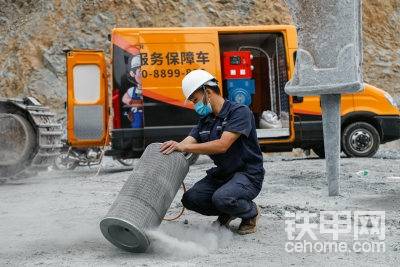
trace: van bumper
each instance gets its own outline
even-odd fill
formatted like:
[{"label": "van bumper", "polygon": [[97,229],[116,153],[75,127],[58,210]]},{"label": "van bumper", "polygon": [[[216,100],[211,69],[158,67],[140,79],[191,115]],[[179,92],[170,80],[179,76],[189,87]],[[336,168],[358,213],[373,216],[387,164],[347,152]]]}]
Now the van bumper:
[{"label": "van bumper", "polygon": [[384,143],[400,139],[400,116],[394,116],[396,115],[392,116],[375,116],[376,121],[379,123],[382,132],[381,133],[381,143]]}]

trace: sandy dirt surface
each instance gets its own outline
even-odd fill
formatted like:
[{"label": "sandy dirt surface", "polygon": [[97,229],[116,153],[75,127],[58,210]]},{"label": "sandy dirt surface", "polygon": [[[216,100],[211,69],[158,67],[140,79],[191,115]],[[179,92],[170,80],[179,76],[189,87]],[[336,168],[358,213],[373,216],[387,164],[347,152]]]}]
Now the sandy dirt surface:
[{"label": "sandy dirt surface", "polygon": [[[191,265],[196,266],[229,264],[233,266],[289,266],[293,265],[312,266],[322,265],[335,266],[374,266],[379,265],[400,266],[400,179],[396,179],[400,174],[400,152],[393,150],[381,150],[373,159],[357,159],[343,158],[341,162],[341,195],[337,197],[327,197],[327,185],[324,175],[324,160],[312,158],[270,155],[265,156],[266,175],[263,188],[256,201],[261,207],[262,214],[256,235],[239,236],[235,232],[240,221],[235,219],[230,230],[211,228],[210,224],[216,217],[207,217],[188,211],[179,219],[173,222],[163,222],[159,229],[151,234],[153,241],[149,252],[144,254],[132,254],[119,250],[105,240],[99,229],[99,221],[106,213],[123,184],[129,178],[129,171],[122,172],[123,168],[109,159],[105,160],[103,171],[95,177],[97,169],[81,168],[68,172],[50,171],[28,179],[10,182],[0,185],[0,266],[42,265],[61,266],[142,266],[163,265],[184,266]],[[332,211],[357,211],[370,210],[385,211],[386,221],[385,252],[375,253],[360,252],[290,253],[285,250],[285,243],[289,240],[285,231],[285,211],[298,212],[307,211],[314,213]],[[189,188],[202,177],[211,164],[207,159],[202,157],[191,169],[185,181]],[[169,213],[178,213],[181,207],[180,191],[171,206]],[[339,241],[346,242],[351,245],[354,241],[352,232],[339,235]],[[319,241],[331,241],[332,237],[314,230]],[[377,241],[377,236],[370,235],[365,238],[366,242]],[[356,175],[359,170],[368,170],[368,176]]]}]

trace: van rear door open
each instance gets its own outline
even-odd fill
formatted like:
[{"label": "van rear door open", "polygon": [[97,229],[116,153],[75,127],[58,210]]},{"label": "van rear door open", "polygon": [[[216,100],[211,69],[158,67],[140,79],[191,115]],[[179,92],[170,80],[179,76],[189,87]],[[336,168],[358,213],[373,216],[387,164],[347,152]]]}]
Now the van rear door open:
[{"label": "van rear door open", "polygon": [[[272,29],[269,31],[258,30],[245,32],[229,31],[220,32],[219,37],[219,44],[221,52],[227,57],[230,53],[251,52],[251,63],[253,67],[252,72],[251,79],[255,84],[255,89],[252,93],[252,99],[250,108],[253,112],[256,121],[257,129],[257,134],[260,144],[279,143],[288,143],[294,139],[293,114],[292,108],[292,98],[285,93],[284,86],[289,79],[291,74],[290,68],[292,63],[289,51],[288,33],[282,30]],[[228,60],[224,60],[224,67],[231,70],[233,66]],[[232,81],[230,77],[223,77],[228,85]],[[235,91],[231,90],[232,95],[235,96]],[[242,88],[238,86],[238,93]]]},{"label": "van rear door open", "polygon": [[78,147],[103,146],[107,140],[108,130],[109,104],[108,106],[108,88],[105,59],[103,51],[87,50],[75,50],[71,51],[66,51],[67,77],[67,134],[68,142],[71,146]]}]

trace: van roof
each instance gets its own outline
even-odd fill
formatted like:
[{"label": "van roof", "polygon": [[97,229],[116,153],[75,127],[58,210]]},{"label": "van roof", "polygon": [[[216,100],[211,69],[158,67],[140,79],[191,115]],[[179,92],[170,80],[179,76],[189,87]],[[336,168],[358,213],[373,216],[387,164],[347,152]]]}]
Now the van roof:
[{"label": "van roof", "polygon": [[113,28],[112,32],[124,33],[122,32],[149,31],[159,32],[162,31],[176,31],[180,32],[185,31],[218,31],[219,33],[242,32],[240,31],[247,32],[254,32],[261,31],[265,32],[288,31],[296,31],[295,25],[256,25],[252,26],[235,26],[203,27],[168,27],[146,28]]}]

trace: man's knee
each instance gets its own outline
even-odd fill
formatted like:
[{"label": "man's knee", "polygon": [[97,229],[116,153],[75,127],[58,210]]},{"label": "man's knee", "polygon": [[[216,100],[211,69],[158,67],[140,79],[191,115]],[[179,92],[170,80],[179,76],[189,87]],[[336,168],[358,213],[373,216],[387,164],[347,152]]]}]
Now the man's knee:
[{"label": "man's knee", "polygon": [[186,208],[192,211],[195,206],[196,200],[196,192],[192,190],[189,190],[183,194],[181,201],[182,205]]},{"label": "man's knee", "polygon": [[222,193],[224,192],[219,192],[217,191],[212,197],[212,202],[213,204],[217,209],[221,211],[230,210],[237,207],[237,200],[235,197]]}]

